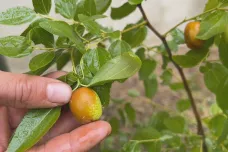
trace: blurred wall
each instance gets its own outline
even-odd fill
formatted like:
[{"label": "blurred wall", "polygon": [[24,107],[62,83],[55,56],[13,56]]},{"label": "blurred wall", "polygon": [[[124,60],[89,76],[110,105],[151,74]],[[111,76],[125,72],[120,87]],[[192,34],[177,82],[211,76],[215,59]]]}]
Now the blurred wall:
[{"label": "blurred wall", "polygon": [[[195,15],[199,13],[203,10],[206,0],[148,0],[143,3],[143,6],[151,22],[157,29],[163,33],[165,31],[184,19],[186,17],[190,17]],[[106,19],[100,22],[106,26],[114,26],[114,29],[123,29],[127,23],[133,23],[137,21],[141,18],[140,12],[137,10],[132,14],[130,16],[119,21],[113,21],[110,19]],[[10,67],[11,71],[18,72],[23,72],[28,70],[27,65],[31,57],[28,57],[27,60],[15,59],[8,59],[8,62],[10,62]],[[19,35],[22,30],[25,29],[28,24],[25,24],[20,26],[6,26],[0,25],[0,37],[11,35]],[[5,0],[0,6],[0,11],[4,11],[8,8],[18,6],[18,5],[32,7],[32,0]],[[155,44],[160,43],[158,39],[151,33],[146,42],[151,45]],[[127,1],[125,0],[113,0],[112,6],[117,7],[121,5]],[[54,13],[54,11],[50,14],[56,17],[60,17]],[[110,9],[105,13],[110,15]],[[180,27],[183,29],[184,25]]]}]

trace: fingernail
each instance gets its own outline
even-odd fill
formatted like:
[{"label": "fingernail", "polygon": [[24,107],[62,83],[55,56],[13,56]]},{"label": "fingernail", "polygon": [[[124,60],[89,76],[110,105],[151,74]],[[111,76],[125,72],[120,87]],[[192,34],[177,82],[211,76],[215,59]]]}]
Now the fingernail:
[{"label": "fingernail", "polygon": [[65,104],[63,103],[68,103],[70,99],[72,91],[70,87],[66,84],[62,83],[50,83],[52,84],[48,84],[47,89],[47,95],[49,102],[56,103]]}]

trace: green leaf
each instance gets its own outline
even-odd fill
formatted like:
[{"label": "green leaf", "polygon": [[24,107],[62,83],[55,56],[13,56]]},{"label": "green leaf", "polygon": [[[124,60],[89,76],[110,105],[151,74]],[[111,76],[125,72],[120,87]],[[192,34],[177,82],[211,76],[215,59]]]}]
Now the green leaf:
[{"label": "green leaf", "polygon": [[133,12],[134,12],[136,8],[137,7],[129,4],[130,3],[126,3],[124,4],[118,8],[111,8],[111,18],[115,20],[121,19],[127,16]]},{"label": "green leaf", "polygon": [[38,19],[31,23],[25,30],[21,35],[22,36],[27,36],[27,35],[30,31],[31,30],[34,28],[36,28],[41,27],[38,25],[42,22],[47,21],[49,20],[45,18],[42,18]]},{"label": "green leaf", "polygon": [[137,141],[130,141],[124,144],[122,149],[121,152],[140,152],[141,150],[140,149],[139,142]]},{"label": "green leaf", "polygon": [[38,13],[43,14],[46,15],[44,14],[49,14],[49,13],[51,9],[52,1],[50,0],[32,0],[35,12]]},{"label": "green leaf", "polygon": [[179,90],[184,89],[184,87],[183,82],[175,82],[177,83],[172,83],[168,86],[173,90],[175,91]]},{"label": "green leaf", "polygon": [[222,38],[219,45],[219,56],[222,63],[227,69],[228,67],[228,59],[227,61],[228,53],[227,44],[223,36]]},{"label": "green leaf", "polygon": [[204,12],[217,7],[219,5],[219,1],[221,0],[208,0],[205,6],[204,11]]},{"label": "green leaf", "polygon": [[70,58],[70,54],[68,53],[63,53],[59,58],[57,62],[56,61],[57,66],[57,70],[62,70],[63,67],[69,62]]},{"label": "green leaf", "polygon": [[70,19],[73,19],[76,13],[77,9],[77,1],[79,0],[55,0],[55,9],[56,13],[60,13],[63,17]]},{"label": "green leaf", "polygon": [[146,60],[142,60],[142,65],[140,69],[139,74],[140,80],[148,80],[150,75],[152,74],[150,73],[153,73],[155,69],[157,64],[155,60],[145,59]]},{"label": "green leaf", "polygon": [[227,89],[228,91],[228,76],[227,76],[223,78],[220,82],[217,88],[218,88],[216,92],[216,98],[218,106],[222,109],[224,113],[228,114],[228,104],[227,100],[228,96]]},{"label": "green leaf", "polygon": [[73,43],[75,43],[77,49],[79,49],[81,53],[84,53],[85,49],[84,45],[82,41],[79,36],[75,33],[72,27],[65,22],[61,21],[44,21],[46,22],[41,22],[39,25],[44,29],[49,32],[55,35],[56,35],[69,38]]},{"label": "green leaf", "polygon": [[224,77],[228,75],[228,69],[222,65],[218,63],[207,63],[205,67],[207,70],[204,74],[204,81],[208,89],[214,93],[217,91],[218,87],[218,86],[220,82]]},{"label": "green leaf", "polygon": [[60,115],[61,109],[60,107],[56,107],[58,108],[48,109],[30,110],[25,116],[17,128],[9,144],[7,151],[11,152],[15,151],[20,152],[26,151],[36,144],[49,130],[54,124],[56,122]]},{"label": "green leaf", "polygon": [[26,38],[22,36],[7,36],[9,37],[0,38],[0,54],[6,56],[10,57],[17,58],[23,57],[29,55],[33,50],[32,45],[32,41],[31,41]]},{"label": "green leaf", "polygon": [[111,44],[109,48],[109,51],[112,57],[113,58],[118,56],[126,52],[132,52],[131,47],[129,44],[124,41],[120,40],[117,40]]},{"label": "green leaf", "polygon": [[164,120],[164,123],[169,130],[175,133],[183,133],[185,129],[185,121],[183,117],[179,116],[173,116],[175,117],[170,117]]},{"label": "green leaf", "polygon": [[117,31],[106,33],[108,37],[109,35],[110,38],[115,40],[116,39],[120,39],[121,37],[121,31],[117,30]]},{"label": "green leaf", "polygon": [[139,58],[137,56],[130,52],[126,52],[128,53],[125,53],[110,60],[104,65],[101,68],[96,74],[93,78],[89,85],[92,86],[109,82],[117,80],[120,80],[128,78],[132,76],[139,70],[141,66],[141,62]]},{"label": "green leaf", "polygon": [[83,61],[86,66],[87,66],[91,73],[95,75],[104,64],[111,59],[111,57],[108,51],[107,51],[103,48],[95,48],[97,49],[90,50],[86,52],[83,56]]},{"label": "green leaf", "polygon": [[49,64],[42,68],[35,71],[31,71],[25,73],[27,74],[32,75],[41,75],[42,74],[48,69],[57,61],[58,61],[59,58],[63,52],[63,50],[61,49],[56,51],[55,52],[55,56],[53,60],[51,60],[53,61],[49,63]]},{"label": "green leaf", "polygon": [[200,31],[197,37],[198,38],[204,40],[206,40],[212,37],[225,31],[226,26],[227,24],[228,16],[228,12],[224,11],[215,11],[215,12],[209,15],[204,19],[202,21],[200,27]]},{"label": "green leaf", "polygon": [[136,5],[141,4],[143,0],[128,0],[128,2],[132,5]]},{"label": "green leaf", "polygon": [[167,129],[167,128],[164,123],[164,120],[168,118],[169,118],[169,113],[165,111],[162,111],[157,113],[151,117],[149,125],[152,127],[153,127],[159,131],[161,131]]},{"label": "green leaf", "polygon": [[183,55],[177,55],[173,56],[173,60],[179,65],[184,68],[189,68],[193,67],[197,65],[203,60],[207,57],[209,51],[208,49],[205,49],[201,50],[190,50],[187,54]]},{"label": "green leaf", "polygon": [[119,125],[119,120],[115,117],[114,117],[110,119],[109,122],[112,128],[112,134],[117,134],[119,131],[120,123]]},{"label": "green leaf", "polygon": [[61,81],[66,83],[67,84],[71,86],[75,86],[73,85],[77,83],[75,82],[77,82],[79,78],[78,75],[77,75],[73,72],[69,72],[69,73],[65,75],[60,77],[59,79],[58,77],[58,80],[62,80]]},{"label": "green leaf", "polygon": [[110,99],[110,95],[111,83],[107,83],[109,84],[99,85],[101,86],[96,86],[92,88],[98,95],[99,96],[103,107],[105,107],[109,105]]},{"label": "green leaf", "polygon": [[218,138],[217,143],[220,144],[225,140],[227,139],[228,133],[228,119],[226,119],[226,122],[225,120],[223,130],[220,137]]},{"label": "green leaf", "polygon": [[55,55],[55,53],[53,52],[45,52],[43,53],[38,55],[32,58],[29,64],[29,67],[31,71],[35,71],[49,64],[54,59]]},{"label": "green leaf", "polygon": [[[144,26],[142,26],[142,27],[134,29],[130,31],[126,32],[122,34],[122,39],[131,45],[132,48],[139,46],[145,39],[147,35],[147,28]],[[131,24],[129,25],[128,25],[124,28],[127,29],[135,25],[136,24]]]},{"label": "green leaf", "polygon": [[142,61],[146,59],[145,54],[145,50],[146,52],[145,48],[139,48],[136,52],[136,54]]},{"label": "green leaf", "polygon": [[95,0],[80,0],[78,4],[77,5],[77,9],[74,19],[77,20],[78,20],[78,15],[81,14],[88,16],[92,16],[97,14],[96,7],[96,5]]},{"label": "green leaf", "polygon": [[[173,40],[167,42],[169,47],[171,51],[175,52],[178,51],[178,43],[177,45],[176,40],[173,39]],[[166,48],[165,48],[164,44],[161,44],[158,48],[158,50],[162,52],[166,52]]]},{"label": "green leaf", "polygon": [[158,84],[157,80],[156,75],[152,74],[153,75],[150,75],[148,79],[143,80],[145,91],[145,93],[146,97],[151,98],[153,98],[156,93],[158,89]]},{"label": "green leaf", "polygon": [[160,76],[163,81],[162,80],[162,84],[167,85],[169,85],[171,83],[173,75],[172,74],[172,69],[167,69],[165,70],[164,70],[161,76]]},{"label": "green leaf", "polygon": [[143,145],[146,149],[149,152],[160,152],[161,150],[161,141],[160,143],[159,139],[161,136],[161,134],[155,129],[151,127],[148,127],[144,128],[137,128],[137,130],[135,134],[133,139],[136,140],[153,140],[151,139],[159,140],[154,142],[144,143]]},{"label": "green leaf", "polygon": [[209,125],[209,128],[214,135],[218,137],[219,136],[221,135],[223,130],[226,119],[227,119],[224,115],[220,114],[221,115],[217,115],[212,118],[209,122],[208,127]]},{"label": "green leaf", "polygon": [[74,30],[77,34],[78,35],[83,36],[85,31],[85,27],[83,25],[79,24],[75,24],[73,25],[72,25],[74,29]]},{"label": "green leaf", "polygon": [[97,13],[100,14],[102,14],[107,11],[107,10],[111,4],[112,0],[95,0]]},{"label": "green leaf", "polygon": [[101,34],[101,30],[99,24],[94,21],[94,18],[81,14],[79,14],[78,17],[80,21],[81,22],[82,22],[88,31],[91,32],[91,33],[99,36]]},{"label": "green leaf", "polygon": [[133,125],[136,119],[136,114],[135,109],[130,105],[132,104],[128,103],[125,105],[125,111],[127,115],[128,120],[129,120]]},{"label": "green leaf", "polygon": [[134,89],[130,89],[129,91],[128,89],[128,95],[132,97],[136,97],[140,96],[140,92],[138,90]]},{"label": "green leaf", "polygon": [[29,8],[23,7],[19,6],[21,7],[10,8],[4,12],[1,12],[0,15],[0,24],[11,25],[19,25],[30,21],[35,18],[36,14],[33,10]]},{"label": "green leaf", "polygon": [[180,30],[176,28],[177,29],[172,30],[170,34],[171,34],[172,37],[174,42],[176,42],[176,44],[184,44],[185,42],[184,34],[183,31]]},{"label": "green leaf", "polygon": [[179,100],[176,104],[176,108],[179,110],[177,111],[183,112],[187,110],[191,107],[191,104],[189,100],[187,99],[183,100]]},{"label": "green leaf", "polygon": [[210,106],[210,111],[211,115],[216,115],[222,113],[221,107],[220,109],[219,106],[215,103]]},{"label": "green leaf", "polygon": [[28,35],[26,36],[36,44],[42,44],[46,47],[48,48],[52,48],[54,45],[54,36],[50,33],[40,27],[36,27],[32,29],[31,29]]}]

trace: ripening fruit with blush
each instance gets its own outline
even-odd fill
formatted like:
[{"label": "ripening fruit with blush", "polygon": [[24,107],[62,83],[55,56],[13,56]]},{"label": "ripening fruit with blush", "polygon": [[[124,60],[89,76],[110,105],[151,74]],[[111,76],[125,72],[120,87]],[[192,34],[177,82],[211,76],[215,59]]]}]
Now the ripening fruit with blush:
[{"label": "ripening fruit with blush", "polygon": [[83,87],[76,90],[72,93],[72,95],[70,103],[70,108],[72,113],[80,123],[86,123],[97,120],[101,117],[102,113],[102,107],[100,99],[96,92],[89,88]]},{"label": "ripening fruit with blush", "polygon": [[196,37],[198,34],[200,30],[200,22],[196,21],[188,23],[185,29],[184,36],[185,34],[185,42],[190,49],[199,49],[203,47],[204,43],[204,41],[196,38]]}]

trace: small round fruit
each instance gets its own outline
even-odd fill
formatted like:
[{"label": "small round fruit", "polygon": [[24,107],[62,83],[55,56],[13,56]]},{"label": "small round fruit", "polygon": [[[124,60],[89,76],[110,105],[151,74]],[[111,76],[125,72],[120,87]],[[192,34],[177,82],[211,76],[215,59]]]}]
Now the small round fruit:
[{"label": "small round fruit", "polygon": [[185,29],[184,36],[185,34],[185,42],[190,49],[199,49],[203,47],[204,43],[204,41],[196,38],[196,37],[198,34],[200,30],[200,22],[196,21],[188,23]]},{"label": "small round fruit", "polygon": [[101,117],[102,113],[102,107],[100,99],[96,92],[89,88],[83,87],[76,90],[72,93],[72,95],[70,103],[70,108],[72,113],[76,118],[76,119],[82,123],[86,123],[97,120]]}]

